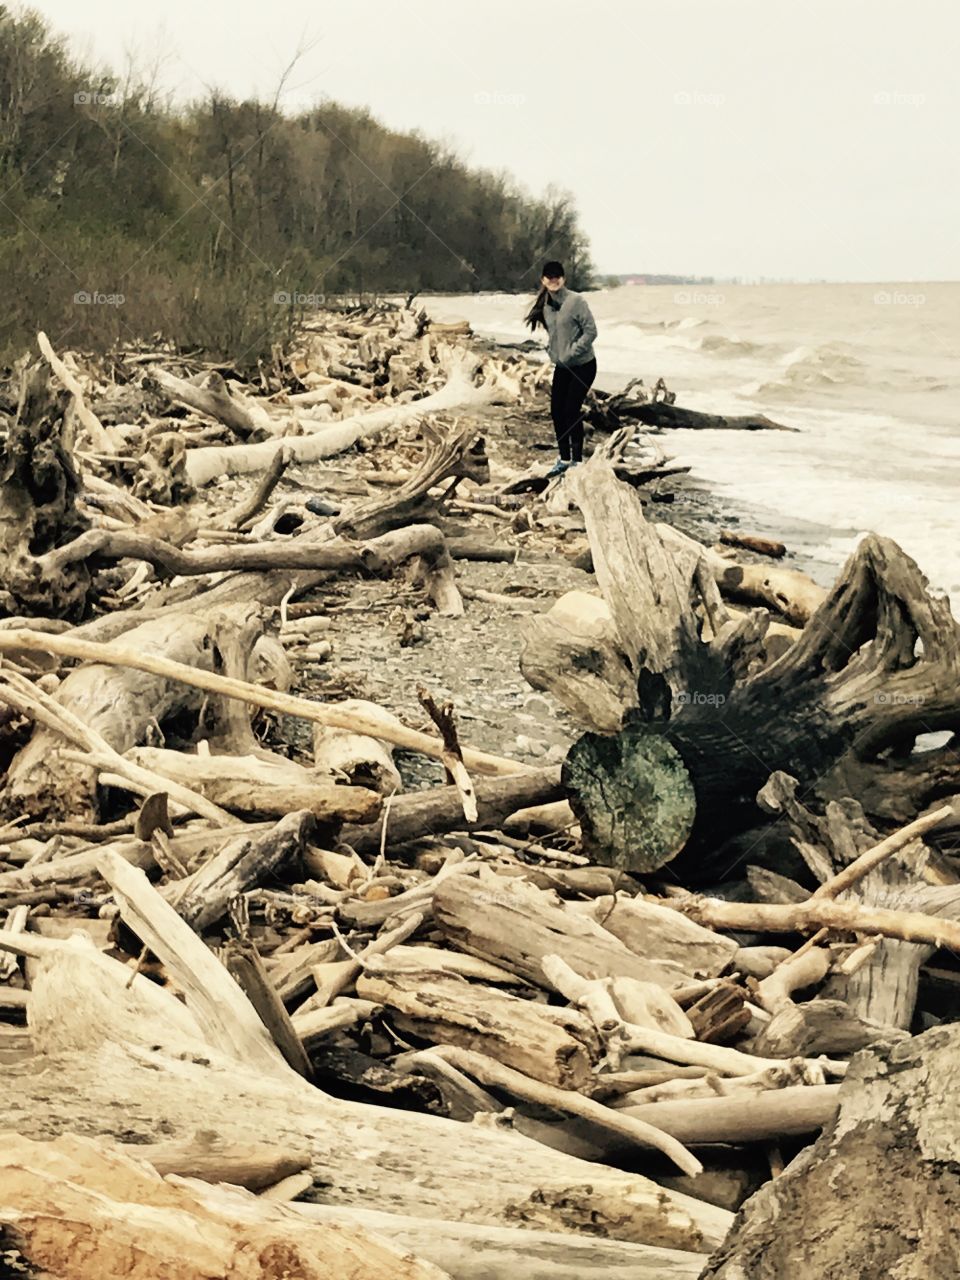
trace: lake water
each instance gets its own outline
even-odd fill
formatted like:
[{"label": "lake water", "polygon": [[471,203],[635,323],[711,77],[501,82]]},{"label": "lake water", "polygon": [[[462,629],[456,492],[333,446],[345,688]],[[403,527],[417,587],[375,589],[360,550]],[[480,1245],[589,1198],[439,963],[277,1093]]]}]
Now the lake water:
[{"label": "lake water", "polygon": [[[638,374],[649,387],[662,375],[682,406],[724,413],[760,412],[801,432],[670,431],[659,441],[711,488],[748,506],[757,531],[781,535],[814,562],[815,575],[828,582],[863,532],[873,530],[896,539],[917,561],[933,585],[949,591],[956,612],[960,594],[960,283],[880,283],[792,285],[628,286],[587,294],[598,325],[598,385],[613,391]],[[423,300],[434,319],[466,317],[477,332],[504,341],[530,336],[521,321],[530,299],[513,295],[461,295]]]}]

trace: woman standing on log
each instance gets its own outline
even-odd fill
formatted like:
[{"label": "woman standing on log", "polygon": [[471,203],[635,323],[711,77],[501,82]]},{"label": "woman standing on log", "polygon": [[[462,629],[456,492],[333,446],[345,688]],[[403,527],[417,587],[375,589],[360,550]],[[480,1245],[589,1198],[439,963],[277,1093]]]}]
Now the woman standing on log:
[{"label": "woman standing on log", "polygon": [[585,297],[566,288],[563,264],[553,259],[545,263],[542,270],[540,291],[525,321],[533,331],[541,324],[549,335],[547,355],[555,364],[551,394],[551,411],[560,455],[548,475],[558,475],[583,460],[584,429],[582,407],[586,394],[596,377],[597,365],[592,344],[597,335],[597,327]]}]

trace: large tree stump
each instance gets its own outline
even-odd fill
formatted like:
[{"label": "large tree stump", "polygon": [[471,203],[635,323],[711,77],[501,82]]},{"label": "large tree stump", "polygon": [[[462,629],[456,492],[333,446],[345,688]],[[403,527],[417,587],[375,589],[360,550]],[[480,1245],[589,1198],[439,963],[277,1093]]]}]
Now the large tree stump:
[{"label": "large tree stump", "polygon": [[943,1026],[883,1051],[871,1049],[857,1055],[839,1091],[839,1114],[814,1145],[803,1151],[780,1176],[764,1185],[742,1208],[729,1235],[702,1273],[705,1280],[875,1280],[886,1275],[901,1280],[947,1280],[957,1275],[960,1243],[960,1026]]},{"label": "large tree stump", "polygon": [[[563,776],[590,851],[602,862],[648,871],[676,857],[674,870],[696,882],[723,877],[735,859],[724,845],[765,821],[755,798],[771,773],[781,769],[825,797],[845,793],[843,765],[854,759],[862,770],[886,770],[888,753],[907,753],[917,734],[960,725],[960,629],[946,600],[930,595],[918,566],[891,540],[871,534],[864,538],[795,643],[775,662],[757,670],[756,653],[768,619],[757,609],[734,622],[724,619],[711,595],[712,575],[682,551],[674,556],[656,528],[645,523],[640,502],[601,459],[575,469],[568,481],[584,514],[599,582],[638,686],[637,704],[616,739],[588,733],[570,749]],[[678,857],[676,806],[662,803],[663,794],[677,795],[684,770],[696,799],[688,838]],[[935,770],[924,785],[914,778],[914,794],[932,797],[943,782]],[[704,641],[694,602],[699,596],[714,638]]]}]

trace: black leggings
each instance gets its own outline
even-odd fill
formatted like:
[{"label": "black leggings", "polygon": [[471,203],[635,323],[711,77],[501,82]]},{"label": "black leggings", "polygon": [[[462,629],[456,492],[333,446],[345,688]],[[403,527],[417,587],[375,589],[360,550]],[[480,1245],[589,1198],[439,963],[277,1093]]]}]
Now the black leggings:
[{"label": "black leggings", "polygon": [[551,393],[551,410],[560,458],[567,461],[581,462],[583,457],[584,430],[582,408],[585,397],[596,376],[597,364],[595,357],[586,362],[573,366],[555,365]]}]

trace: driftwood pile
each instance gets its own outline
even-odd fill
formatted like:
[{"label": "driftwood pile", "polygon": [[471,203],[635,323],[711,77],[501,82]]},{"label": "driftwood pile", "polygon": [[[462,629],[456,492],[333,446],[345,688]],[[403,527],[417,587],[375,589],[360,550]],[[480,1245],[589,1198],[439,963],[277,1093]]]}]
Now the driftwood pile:
[{"label": "driftwood pile", "polygon": [[[332,313],[242,393],[228,368],[190,370],[171,353],[125,352],[99,370],[57,356],[41,334],[42,362],[23,362],[0,401],[7,433],[0,478],[0,820],[0,1258],[56,1276],[417,1277],[906,1277],[955,1274],[959,1075],[956,1068],[960,879],[949,851],[960,781],[950,741],[918,753],[917,735],[958,728],[958,624],[906,555],[887,538],[866,537],[829,592],[772,561],[783,549],[731,534],[714,550],[646,517],[643,505],[678,473],[648,434],[637,405],[676,410],[669,392],[594,398],[592,410],[612,431],[589,462],[548,483],[542,467],[496,478],[496,404],[534,413],[543,400],[544,367],[487,352],[408,307]],[[520,668],[584,729],[562,766],[536,767],[462,743],[455,708],[420,691],[427,731],[370,702],[305,697],[305,673],[329,657],[323,592],[335,579],[403,574],[439,614],[467,611],[456,560],[504,554],[489,530],[548,537],[550,515],[581,512],[594,576],[525,624]],[[324,473],[320,501],[278,495],[285,470],[352,450],[351,466]],[[397,751],[442,761],[446,785],[405,791]],[[287,717],[312,726],[312,751],[294,750],[280,730]],[[377,435],[408,457],[414,435],[420,452],[401,468],[369,445]],[[454,510],[486,533],[454,538]]]}]

